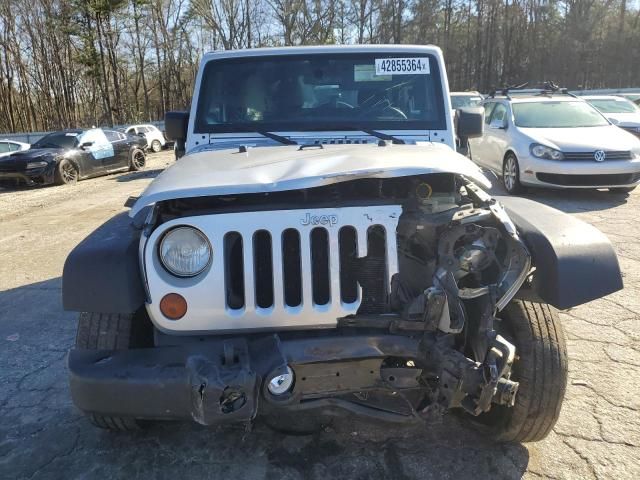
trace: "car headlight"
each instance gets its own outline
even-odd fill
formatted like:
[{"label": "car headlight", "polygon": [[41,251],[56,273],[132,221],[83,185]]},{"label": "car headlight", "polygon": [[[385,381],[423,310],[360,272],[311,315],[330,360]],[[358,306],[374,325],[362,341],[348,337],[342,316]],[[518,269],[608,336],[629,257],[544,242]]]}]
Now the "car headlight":
[{"label": "car headlight", "polygon": [[640,148],[636,148],[631,150],[632,156],[636,159],[640,159]]},{"label": "car headlight", "polygon": [[192,277],[197,275],[206,269],[212,258],[212,248],[208,240],[204,234],[195,228],[184,226],[175,228],[166,233],[160,242],[159,255],[161,261],[163,265],[171,274],[181,277]]},{"label": "car headlight", "polygon": [[30,162],[26,164],[26,169],[32,169],[46,167],[48,164],[48,162],[44,161],[38,161],[36,162]]},{"label": "car headlight", "polygon": [[544,145],[533,143],[530,147],[530,151],[532,155],[538,158],[553,160],[562,160],[564,157],[563,153],[555,149],[548,147]]}]

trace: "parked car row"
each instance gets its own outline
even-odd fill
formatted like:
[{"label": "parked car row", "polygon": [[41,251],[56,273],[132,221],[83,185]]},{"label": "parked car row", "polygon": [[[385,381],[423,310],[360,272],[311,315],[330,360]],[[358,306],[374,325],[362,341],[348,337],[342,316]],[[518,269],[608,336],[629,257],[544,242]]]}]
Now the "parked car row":
[{"label": "parked car row", "polygon": [[640,182],[640,109],[633,102],[618,96],[606,95],[577,97],[561,89],[548,88],[537,90],[505,90],[491,95],[483,100],[485,131],[481,137],[471,139],[460,149],[477,164],[501,177],[505,188],[510,195],[520,193],[524,187],[571,188],[607,188],[613,192],[631,192]]},{"label": "parked car row", "polygon": [[57,131],[46,135],[32,145],[12,140],[0,140],[0,184],[22,185],[73,184],[79,180],[106,174],[125,169],[138,170],[143,168],[146,161],[145,150],[159,152],[168,144],[163,132],[151,124],[141,124],[128,127],[122,130],[95,128]]},{"label": "parked car row", "polygon": [[144,167],[146,160],[144,149],[146,145],[146,140],[138,136],[100,128],[93,128],[84,130],[79,129],[54,132],[46,135],[27,149],[22,145],[20,151],[12,151],[0,159],[0,182],[7,184],[45,185],[50,184],[75,184],[78,180],[102,175],[125,169],[139,170]]}]

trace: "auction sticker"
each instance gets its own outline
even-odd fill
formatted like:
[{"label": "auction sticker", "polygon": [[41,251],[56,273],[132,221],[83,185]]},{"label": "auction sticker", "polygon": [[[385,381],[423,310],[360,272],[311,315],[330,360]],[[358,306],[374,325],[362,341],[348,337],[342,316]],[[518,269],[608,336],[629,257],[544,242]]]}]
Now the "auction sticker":
[{"label": "auction sticker", "polygon": [[393,58],[375,59],[375,65],[376,75],[398,75],[421,74],[430,74],[429,62],[428,58],[422,57],[418,58]]}]

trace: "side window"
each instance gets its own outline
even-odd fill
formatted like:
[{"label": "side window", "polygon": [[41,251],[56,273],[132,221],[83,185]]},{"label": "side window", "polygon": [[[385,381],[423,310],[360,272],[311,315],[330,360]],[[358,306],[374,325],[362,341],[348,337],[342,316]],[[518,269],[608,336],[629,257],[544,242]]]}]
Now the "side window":
[{"label": "side window", "polygon": [[499,121],[504,123],[506,119],[506,115],[507,111],[506,106],[502,104],[496,104],[496,106],[491,115],[490,123],[495,121]]},{"label": "side window", "polygon": [[21,145],[17,143],[9,142],[8,141],[9,146],[9,149],[12,151],[18,151],[21,149]]},{"label": "side window", "polygon": [[117,135],[118,133],[119,140],[124,140],[128,137],[125,134],[121,133],[118,132]]},{"label": "side window", "polygon": [[138,133],[146,133],[148,132],[148,128],[146,127],[138,127]]},{"label": "side window", "polygon": [[495,102],[489,102],[484,105],[484,119],[486,124],[490,124],[490,118],[494,108],[495,108],[496,104]]},{"label": "side window", "polygon": [[127,133],[131,134],[135,134],[135,128],[131,127],[127,129],[126,132]]},{"label": "side window", "polygon": [[118,133],[118,132],[106,130],[104,132],[108,141],[111,142],[115,142],[120,140],[121,139]]},{"label": "side window", "polygon": [[0,153],[6,153],[11,151],[10,147],[8,142],[4,141],[6,142],[0,142]]}]

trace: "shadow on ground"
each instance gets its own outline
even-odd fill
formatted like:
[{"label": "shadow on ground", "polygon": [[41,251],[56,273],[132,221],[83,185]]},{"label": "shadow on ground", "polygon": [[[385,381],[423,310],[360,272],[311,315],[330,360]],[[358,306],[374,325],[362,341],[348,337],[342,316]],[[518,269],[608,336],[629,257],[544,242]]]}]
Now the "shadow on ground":
[{"label": "shadow on ground", "polygon": [[127,182],[136,180],[154,178],[158,176],[166,168],[159,168],[157,169],[143,170],[122,175],[112,178],[112,180],[116,180],[118,182]]},{"label": "shadow on ground", "polygon": [[244,424],[206,428],[192,423],[157,423],[140,432],[115,434],[94,428],[72,404],[67,384],[66,353],[73,343],[77,316],[72,312],[63,312],[61,304],[61,278],[52,279],[0,292],[0,391],[0,478],[182,478],[332,479],[338,478],[384,479],[497,478],[521,478],[529,462],[528,450],[519,444],[501,445],[488,442],[476,433],[464,427],[456,417],[449,415],[440,424],[401,426],[350,417],[339,417],[322,430],[311,435],[294,436],[276,432],[257,419],[249,430]]},{"label": "shadow on ground", "polygon": [[[601,211],[611,209],[627,203],[628,193],[618,193],[610,192],[605,189],[598,190],[594,189],[563,189],[527,188],[523,194],[518,195],[563,211],[566,213],[577,213],[595,211]],[[488,191],[493,195],[508,195],[500,179],[495,174],[482,170],[491,181],[493,187]]]}]

